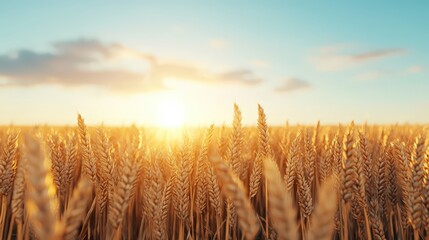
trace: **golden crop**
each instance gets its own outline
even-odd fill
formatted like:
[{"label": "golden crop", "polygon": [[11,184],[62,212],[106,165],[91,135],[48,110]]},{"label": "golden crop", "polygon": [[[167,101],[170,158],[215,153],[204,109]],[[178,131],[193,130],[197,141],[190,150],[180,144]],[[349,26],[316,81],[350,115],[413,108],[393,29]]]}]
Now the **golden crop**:
[{"label": "golden crop", "polygon": [[428,133],[424,126],[357,126],[352,123],[348,126],[300,126],[268,127],[263,109],[259,105],[257,127],[242,127],[240,109],[235,105],[232,127],[217,128],[212,125],[206,129],[185,128],[179,136],[161,129],[131,127],[127,128],[88,127],[79,114],[76,127],[51,128],[46,126],[29,128],[8,127],[0,129],[0,186],[1,190],[0,237],[6,239],[238,239],[429,239],[429,164],[426,141]]}]

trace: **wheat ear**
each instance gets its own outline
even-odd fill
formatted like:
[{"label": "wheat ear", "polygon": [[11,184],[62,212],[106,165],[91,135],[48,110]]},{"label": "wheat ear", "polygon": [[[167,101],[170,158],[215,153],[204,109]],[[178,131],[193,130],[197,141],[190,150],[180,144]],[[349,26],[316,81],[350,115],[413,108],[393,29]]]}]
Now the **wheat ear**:
[{"label": "wheat ear", "polygon": [[26,162],[25,157],[24,157],[20,159],[20,160],[17,167],[17,172],[14,184],[12,196],[12,212],[16,221],[19,223],[23,223],[24,211],[24,202],[25,184],[26,166]]},{"label": "wheat ear", "polygon": [[238,223],[246,239],[254,239],[259,230],[259,224],[254,210],[251,205],[250,201],[247,197],[242,183],[232,172],[228,165],[219,158],[211,158],[212,163],[215,169],[216,173],[218,177],[221,181],[223,185],[222,189],[224,194],[226,198],[231,198],[234,205],[237,211]]},{"label": "wheat ear", "polygon": [[422,225],[423,221],[423,210],[422,212],[423,206],[423,200],[422,196],[423,190],[424,168],[424,163],[426,147],[425,144],[425,139],[424,135],[417,138],[414,146],[414,150],[412,162],[413,162],[412,171],[412,185],[410,203],[411,201],[411,215],[412,223],[415,233],[419,231]]},{"label": "wheat ear", "polygon": [[84,218],[88,203],[89,196],[92,194],[93,185],[91,184],[89,180],[81,179],[78,184],[76,188],[73,192],[71,199],[66,210],[65,211],[63,216],[61,220],[61,225],[62,223],[64,229],[63,236],[63,240],[71,240],[76,239],[82,219]]},{"label": "wheat ear", "polygon": [[28,165],[28,172],[32,172],[28,176],[28,193],[26,197],[26,208],[28,211],[30,222],[37,236],[41,239],[49,239],[53,236],[54,230],[54,225],[57,219],[57,215],[54,211],[55,201],[55,186],[54,188],[52,177],[49,171],[48,161],[46,161],[40,142],[35,138],[27,134],[25,138],[27,153]]},{"label": "wheat ear", "polygon": [[82,160],[84,173],[89,177],[94,184],[97,182],[96,165],[96,160],[91,145],[90,137],[88,132],[87,127],[81,115],[79,113],[78,117],[78,121],[79,141],[79,147],[81,151],[82,155]]},{"label": "wheat ear", "polygon": [[292,199],[288,192],[285,192],[285,187],[282,181],[278,167],[274,161],[269,159],[264,162],[264,171],[267,182],[268,188],[269,211],[270,215],[271,221],[278,235],[279,239],[285,240],[289,240],[298,239],[297,231],[298,229],[296,222],[296,211],[293,205]]},{"label": "wheat ear", "polygon": [[123,169],[121,170],[121,175],[114,191],[111,204],[109,204],[108,218],[111,225],[113,232],[117,229],[122,221],[124,213],[128,206],[130,197],[131,197],[133,187],[136,177],[138,168],[134,167],[133,162],[126,157],[124,161]]},{"label": "wheat ear", "polygon": [[0,161],[0,190],[2,194],[8,196],[12,188],[14,179],[16,174],[16,159],[18,148],[18,139],[19,133],[9,133],[6,145],[3,149],[3,157]]},{"label": "wheat ear", "polygon": [[332,175],[331,177],[327,179],[320,189],[317,204],[314,212],[311,218],[311,223],[308,235],[308,240],[325,240],[332,239],[332,235],[334,228],[334,216],[336,211],[337,203],[336,195],[335,191],[335,179]]}]

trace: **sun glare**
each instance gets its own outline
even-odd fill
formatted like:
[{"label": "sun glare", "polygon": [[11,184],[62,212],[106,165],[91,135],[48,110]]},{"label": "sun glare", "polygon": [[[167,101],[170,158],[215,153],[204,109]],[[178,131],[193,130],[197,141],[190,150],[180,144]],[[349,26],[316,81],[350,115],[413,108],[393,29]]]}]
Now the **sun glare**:
[{"label": "sun glare", "polygon": [[160,104],[158,108],[159,113],[158,114],[158,124],[160,127],[169,128],[178,128],[183,126],[185,118],[184,109],[182,104],[176,101],[165,101]]}]

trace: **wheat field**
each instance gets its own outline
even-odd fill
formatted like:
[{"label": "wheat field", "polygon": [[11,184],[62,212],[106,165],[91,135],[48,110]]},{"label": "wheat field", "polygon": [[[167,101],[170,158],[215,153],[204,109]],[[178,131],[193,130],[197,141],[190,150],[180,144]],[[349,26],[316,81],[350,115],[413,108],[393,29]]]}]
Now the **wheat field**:
[{"label": "wheat field", "polygon": [[0,235],[4,239],[230,239],[429,239],[429,164],[426,139],[429,134],[425,126],[410,125],[378,126],[349,124],[334,126],[298,126],[268,127],[263,107],[258,106],[257,127],[243,127],[240,108],[235,104],[232,126],[210,126],[206,128],[186,128],[175,134],[154,128],[87,126],[82,116],[78,115],[76,127],[4,127],[0,129],[0,182],[1,192]]}]

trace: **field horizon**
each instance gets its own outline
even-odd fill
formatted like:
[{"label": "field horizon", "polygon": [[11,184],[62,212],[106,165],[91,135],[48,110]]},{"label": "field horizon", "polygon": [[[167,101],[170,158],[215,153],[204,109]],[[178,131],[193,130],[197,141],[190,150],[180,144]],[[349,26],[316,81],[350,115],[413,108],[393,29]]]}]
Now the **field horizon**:
[{"label": "field horizon", "polygon": [[[423,239],[428,235],[429,165],[427,136],[429,131],[427,126],[409,125],[380,126],[355,124],[330,126],[325,125],[272,127],[267,124],[264,108],[258,105],[257,127],[243,127],[240,107],[234,104],[232,127],[174,128],[139,128],[135,126],[115,128],[103,126],[90,127],[85,124],[85,120],[79,113],[75,127],[16,127],[0,128],[0,142],[3,150],[0,156],[0,172],[2,199],[1,215],[5,224],[0,227],[2,237],[21,239],[37,237],[44,239],[80,239],[84,238],[105,239],[232,239],[391,239],[396,238]],[[48,226],[36,228],[47,221]]]}]

